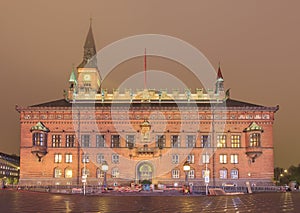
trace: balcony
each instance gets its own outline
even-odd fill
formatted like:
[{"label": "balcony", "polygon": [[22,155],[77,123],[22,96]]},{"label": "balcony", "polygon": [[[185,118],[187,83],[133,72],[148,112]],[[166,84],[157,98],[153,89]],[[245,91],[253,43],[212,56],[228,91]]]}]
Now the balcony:
[{"label": "balcony", "polygon": [[154,155],[156,149],[151,147],[143,146],[145,147],[141,147],[137,148],[137,153],[140,155],[150,155],[148,154]]}]

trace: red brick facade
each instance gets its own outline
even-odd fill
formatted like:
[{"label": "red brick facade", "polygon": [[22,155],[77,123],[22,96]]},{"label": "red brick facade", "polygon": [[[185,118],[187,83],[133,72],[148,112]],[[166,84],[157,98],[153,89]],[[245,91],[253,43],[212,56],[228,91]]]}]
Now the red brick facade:
[{"label": "red brick facade", "polygon": [[[182,165],[188,160],[191,168],[188,179],[189,183],[196,185],[204,185],[204,171],[208,168],[210,185],[235,184],[244,185],[246,181],[258,183],[263,182],[271,183],[273,178],[274,160],[273,130],[274,114],[279,107],[266,107],[238,101],[229,98],[224,92],[222,73],[219,71],[216,91],[208,101],[206,94],[174,95],[168,94],[164,96],[160,91],[145,90],[135,95],[110,93],[100,89],[98,70],[85,53],[84,59],[77,70],[77,75],[71,74],[69,91],[64,99],[28,107],[16,107],[20,115],[21,132],[20,155],[20,185],[73,185],[82,184],[82,170],[86,168],[87,184],[98,185],[103,183],[103,173],[100,168],[104,160],[108,163],[107,184],[125,184],[142,181],[146,179],[150,180],[154,183],[171,184],[177,183],[182,184],[185,180],[185,173]],[[92,40],[84,50],[94,50],[91,28],[87,38]],[[143,96],[147,92],[147,101]]]}]

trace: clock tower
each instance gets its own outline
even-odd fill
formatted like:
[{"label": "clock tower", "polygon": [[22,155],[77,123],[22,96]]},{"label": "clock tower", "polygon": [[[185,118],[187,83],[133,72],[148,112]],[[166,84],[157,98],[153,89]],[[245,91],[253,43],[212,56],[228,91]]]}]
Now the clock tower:
[{"label": "clock tower", "polygon": [[[68,99],[71,100],[75,98],[75,96],[81,99],[94,99],[97,93],[100,93],[101,89],[101,78],[99,70],[97,64],[97,55],[95,43],[92,28],[92,24],[90,23],[89,31],[88,32],[85,43],[84,48],[84,53],[82,62],[78,65],[77,69],[76,90],[73,89],[73,94],[68,93],[70,94],[69,95]],[[74,78],[74,74],[71,74],[73,77]],[[69,90],[71,89],[73,88],[69,88]]]}]

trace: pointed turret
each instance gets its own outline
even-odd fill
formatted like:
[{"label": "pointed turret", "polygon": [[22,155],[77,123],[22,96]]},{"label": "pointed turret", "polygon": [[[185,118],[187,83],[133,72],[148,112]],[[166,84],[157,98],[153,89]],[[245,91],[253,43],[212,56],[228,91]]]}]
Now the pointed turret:
[{"label": "pointed turret", "polygon": [[217,76],[216,86],[215,93],[215,94],[224,95],[224,81],[220,65],[220,62],[219,64]]},{"label": "pointed turret", "polygon": [[92,24],[90,21],[90,25],[88,33],[86,39],[84,47],[84,53],[83,60],[81,63],[78,67],[79,68],[97,68],[97,55],[95,43],[92,28]]}]

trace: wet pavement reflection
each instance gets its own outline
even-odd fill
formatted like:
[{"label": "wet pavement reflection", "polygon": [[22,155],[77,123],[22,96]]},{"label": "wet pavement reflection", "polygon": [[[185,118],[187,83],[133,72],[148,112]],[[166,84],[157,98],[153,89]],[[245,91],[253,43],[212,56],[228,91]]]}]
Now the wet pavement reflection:
[{"label": "wet pavement reflection", "polygon": [[300,192],[247,194],[243,195],[219,196],[134,196],[92,196],[74,195],[52,194],[35,192],[4,190],[0,190],[0,198],[1,212],[102,212],[149,212],[153,213],[160,212],[234,212],[284,212],[300,212]]}]

